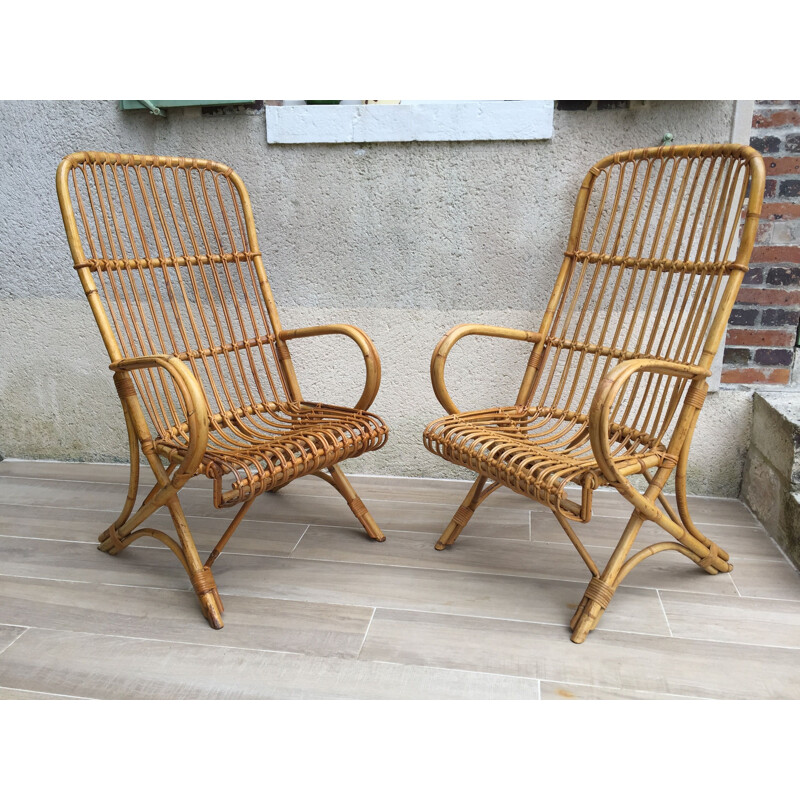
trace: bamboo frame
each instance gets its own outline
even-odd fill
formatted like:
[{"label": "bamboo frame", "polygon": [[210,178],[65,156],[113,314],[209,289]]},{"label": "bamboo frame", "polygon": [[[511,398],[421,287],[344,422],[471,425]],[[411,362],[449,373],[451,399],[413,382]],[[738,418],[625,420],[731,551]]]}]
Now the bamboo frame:
[{"label": "bamboo frame", "polygon": [[[666,550],[677,550],[710,574],[730,571],[729,555],[697,529],[688,510],[686,476],[689,447],[707,389],[706,382],[753,249],[764,191],[764,164],[759,154],[749,146],[721,144],[661,147],[626,151],[602,159],[588,171],[577,198],[565,256],[538,332],[479,325],[460,325],[445,334],[430,359],[433,390],[448,415],[429,424],[423,435],[428,450],[479,475],[435,547],[440,550],[454,543],[479,504],[501,484],[550,507],[592,576],[572,621],[572,642],[581,643],[596,625],[620,583],[643,560]],[[462,413],[451,399],[444,377],[446,359],[453,346],[466,335],[485,335],[534,343],[514,405]],[[614,487],[634,508],[610,560],[602,570],[592,560],[570,523],[590,521],[593,490],[603,485]],[[655,522],[673,538],[630,554],[644,520]],[[668,504],[662,490],[674,470],[678,511]],[[648,487],[641,493],[629,479],[642,474]],[[567,495],[569,485],[581,487],[580,502]],[[742,220],[738,249],[731,257]]]},{"label": "bamboo frame", "polygon": [[[301,476],[314,475],[335,486],[372,540],[386,539],[339,466],[341,461],[382,447],[389,433],[382,419],[367,411],[378,393],[381,374],[378,353],[366,333],[350,325],[327,325],[291,330],[282,330],[259,250],[249,196],[241,178],[226,165],[207,160],[89,152],[64,157],[57,171],[57,192],[73,261],[105,345],[127,428],[131,463],[128,495],[119,518],[100,536],[100,550],[115,555],[141,536],[151,536],[169,547],[186,570],[211,628],[221,628],[223,607],[211,568],[259,493],[276,490]],[[351,337],[364,355],[366,374],[364,390],[353,408],[304,401],[287,346],[291,340],[333,334]],[[204,563],[199,555],[177,495],[191,477],[201,474],[213,479],[213,503],[218,508],[239,505],[239,510]],[[177,538],[142,524],[162,506],[169,510]],[[156,482],[136,510],[140,474],[140,452],[152,470]]]}]

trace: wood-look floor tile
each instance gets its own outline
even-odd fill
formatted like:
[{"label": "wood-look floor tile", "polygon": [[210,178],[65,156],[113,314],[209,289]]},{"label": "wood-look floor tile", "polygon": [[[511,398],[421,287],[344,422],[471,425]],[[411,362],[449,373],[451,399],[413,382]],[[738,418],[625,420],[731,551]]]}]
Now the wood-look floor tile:
[{"label": "wood-look floor tile", "polygon": [[5,700],[85,700],[88,698],[66,695],[59,695],[47,693],[0,687],[0,701]]},{"label": "wood-look floor tile", "polygon": [[[98,484],[5,476],[0,476],[0,504],[43,505],[67,508],[107,510],[116,515],[122,507],[127,491],[125,484]],[[264,494],[257,498],[248,513],[247,520],[343,526],[353,526],[353,514],[340,496],[310,498],[302,495],[279,492]],[[386,500],[369,501],[368,508],[384,531],[407,530],[441,533],[456,509],[447,505],[405,503]],[[478,510],[470,525],[469,536],[528,540],[530,533],[529,515],[526,509],[487,509]],[[201,488],[185,487],[179,495],[186,515],[229,519],[236,510],[213,508],[210,481],[207,486]],[[141,489],[139,497],[143,499],[147,491]]]},{"label": "wood-look floor tile", "polygon": [[[474,615],[562,623],[569,620],[583,593],[584,583],[521,577],[293,558],[255,557],[223,552],[213,569],[221,593],[338,604],[452,611]],[[116,557],[100,552],[91,544],[8,537],[0,537],[0,573],[12,576],[71,580],[120,585],[188,589],[188,578],[170,550],[130,547]],[[667,624],[656,591],[622,586],[600,624],[605,628],[653,633],[667,633]],[[380,548],[386,545],[362,538],[362,548]]]},{"label": "wood-look floor tile", "polygon": [[538,699],[538,681],[515,677],[475,674],[409,666],[239,649],[32,629],[0,657],[0,685],[23,689],[107,699],[269,699]]},{"label": "wood-look floor tile", "polygon": [[[290,558],[249,559],[241,556],[223,554],[215,567],[216,580],[222,592],[307,600],[313,602],[365,605],[367,599],[374,606],[427,611],[443,611],[480,616],[538,621],[560,624],[568,622],[583,594],[584,584],[556,580],[452,571]],[[661,634],[669,632],[656,590],[623,587],[615,595],[614,603],[602,617],[600,624],[603,628]],[[375,547],[382,547],[377,543],[367,543]]]},{"label": "wood-look floor tile", "polygon": [[686,593],[663,591],[661,596],[673,636],[760,645],[800,648],[800,602],[739,597],[712,597]]},{"label": "wood-look floor tile", "polygon": [[603,687],[546,681],[540,681],[541,700],[698,700],[706,698],[689,697],[644,691],[636,691],[625,689],[615,689]]},{"label": "wood-look floor tile", "polygon": [[[583,561],[571,544],[503,541],[464,537],[442,552],[434,550],[435,536],[410,532],[397,532],[378,547],[364,547],[363,536],[358,530],[311,526],[292,555],[296,558],[315,558],[366,563],[512,575],[574,581],[586,585],[591,576]],[[680,554],[669,552],[645,561],[630,573],[623,584],[630,587],[663,588],[719,594],[738,595],[729,575],[709,576]],[[611,555],[611,548],[589,548],[590,553],[601,568]]]},{"label": "wood-look floor tile", "polygon": [[17,626],[13,626],[4,624],[0,624],[0,654],[6,649],[19,637],[26,631],[26,628]]},{"label": "wood-look floor tile", "polygon": [[796,601],[800,601],[800,573],[786,560],[771,562],[743,561],[734,564],[734,570],[731,574],[734,583],[742,596]]},{"label": "wood-look floor tile", "polygon": [[[689,511],[696,524],[737,525],[755,527],[759,525],[758,521],[742,501],[732,498],[717,498],[697,496],[688,496]],[[628,518],[633,510],[631,504],[620,495],[616,490],[606,488],[593,492],[592,505],[593,516],[603,516]],[[574,500],[580,500],[580,489],[570,488],[567,494]],[[675,495],[667,494],[666,498],[673,508],[677,508]],[[533,504],[533,510],[548,511],[542,504]]]},{"label": "wood-look floor tile", "polygon": [[360,658],[411,664],[526,676],[547,681],[603,686],[613,689],[729,699],[800,699],[800,650],[701,641],[594,630],[583,645],[572,644],[567,629],[558,626],[440,614],[377,609]]},{"label": "wood-look floor tile", "polygon": [[223,595],[225,628],[213,631],[203,618],[193,591],[176,591],[21,578],[0,577],[0,607],[3,619],[11,624],[87,633],[118,635],[221,646],[286,651],[324,656],[353,657],[357,655],[373,613],[373,608]]},{"label": "wood-look floor tile", "polygon": [[[0,508],[0,535],[97,543],[98,537],[116,518],[115,512],[26,505],[2,504]],[[308,525],[283,522],[268,522],[245,519],[239,526],[227,546],[228,550],[259,555],[289,555]],[[227,519],[192,516],[187,519],[200,554],[210,552],[226,528]],[[174,536],[174,529],[168,512],[159,509],[148,521],[148,525],[162,530]],[[133,543],[130,547],[150,547],[159,546],[153,539],[145,537]],[[235,509],[228,516],[233,516]]]},{"label": "wood-look floor tile", "polygon": [[[784,560],[776,545],[762,527],[749,527],[703,523],[700,527],[702,532],[730,554],[733,564],[742,559],[753,560]],[[625,519],[618,517],[594,516],[587,524],[575,523],[572,528],[587,546],[615,547],[625,527]],[[553,515],[531,513],[531,541],[562,543],[567,539],[565,533]],[[654,523],[646,522],[636,540],[638,546],[646,546],[656,542],[672,540],[671,536]]]},{"label": "wood-look floor tile", "polygon": [[151,587],[185,589],[190,586],[187,574],[174,555],[165,547],[158,549],[130,547],[117,556],[111,556],[98,550],[95,544],[10,537],[0,537],[0,574],[12,576]]}]

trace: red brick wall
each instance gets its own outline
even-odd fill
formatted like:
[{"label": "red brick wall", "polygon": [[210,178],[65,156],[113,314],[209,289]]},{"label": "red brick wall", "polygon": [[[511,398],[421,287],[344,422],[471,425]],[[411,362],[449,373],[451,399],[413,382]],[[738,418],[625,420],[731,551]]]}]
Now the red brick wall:
[{"label": "red brick wall", "polygon": [[764,156],[767,177],[764,206],[749,270],[746,275],[730,320],[725,348],[722,383],[785,384],[789,382],[800,315],[800,101],[755,101],[751,145]]}]

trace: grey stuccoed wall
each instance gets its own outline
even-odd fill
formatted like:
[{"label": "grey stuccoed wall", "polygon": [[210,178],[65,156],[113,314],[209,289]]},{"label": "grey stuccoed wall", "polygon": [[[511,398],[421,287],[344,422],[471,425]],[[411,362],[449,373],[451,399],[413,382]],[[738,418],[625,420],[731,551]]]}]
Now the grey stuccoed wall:
[{"label": "grey stuccoed wall", "polygon": [[[70,260],[55,193],[54,174],[61,156],[82,149],[206,157],[231,164],[244,179],[252,195],[261,248],[285,328],[342,321],[363,327],[375,341],[383,363],[383,384],[373,409],[385,418],[393,431],[386,448],[345,466],[352,473],[468,478],[468,473],[428,453],[420,444],[423,425],[443,413],[431,390],[428,369],[431,351],[442,334],[454,324],[470,321],[536,329],[562,258],[576,192],[588,167],[602,156],[620,149],[658,144],[667,130],[677,143],[730,141],[734,102],[654,102],[624,110],[555,113],[553,139],[537,142],[417,143],[309,145],[267,145],[262,112],[202,115],[197,111],[169,110],[166,120],[143,112],[120,112],[112,101],[60,102],[0,102],[0,452],[5,457],[103,461],[128,460],[124,426],[101,341]],[[750,392],[724,390],[709,397],[700,419],[690,466],[690,488],[695,493],[737,496],[749,436]],[[513,402],[529,350],[518,343],[470,338],[456,347],[447,366],[454,399],[464,409]],[[355,402],[362,388],[363,366],[360,353],[347,338],[329,337],[296,342],[291,349],[306,398],[344,404]]]}]

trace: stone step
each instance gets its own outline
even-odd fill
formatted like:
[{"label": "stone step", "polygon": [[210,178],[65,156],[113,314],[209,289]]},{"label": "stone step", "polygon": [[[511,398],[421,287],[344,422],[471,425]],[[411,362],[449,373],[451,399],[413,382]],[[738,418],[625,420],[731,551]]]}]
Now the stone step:
[{"label": "stone step", "polygon": [[753,400],[753,417],[750,446],[744,468],[741,496],[796,567],[800,568],[800,392],[755,392]]}]

